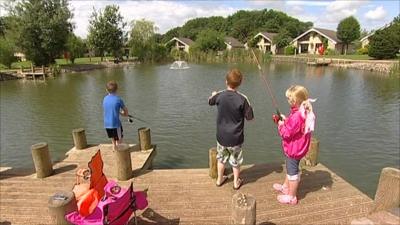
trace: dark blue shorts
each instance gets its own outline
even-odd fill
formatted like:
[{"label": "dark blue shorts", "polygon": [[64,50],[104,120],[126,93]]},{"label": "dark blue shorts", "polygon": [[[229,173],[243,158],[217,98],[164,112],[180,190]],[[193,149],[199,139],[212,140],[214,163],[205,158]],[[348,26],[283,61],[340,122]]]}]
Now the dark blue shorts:
[{"label": "dark blue shorts", "polygon": [[288,157],[286,157],[286,166],[287,174],[291,176],[299,174],[299,164],[300,160],[293,159]]}]

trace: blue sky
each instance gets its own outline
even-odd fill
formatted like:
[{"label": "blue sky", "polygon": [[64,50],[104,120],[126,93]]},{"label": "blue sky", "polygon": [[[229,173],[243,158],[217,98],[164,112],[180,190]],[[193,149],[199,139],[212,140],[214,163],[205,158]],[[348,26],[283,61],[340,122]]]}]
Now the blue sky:
[{"label": "blue sky", "polygon": [[[127,22],[137,19],[147,19],[155,22],[159,29],[159,33],[164,33],[170,29],[177,26],[182,26],[187,20],[198,17],[219,16],[228,16],[239,10],[270,9],[282,11],[302,21],[309,21],[313,22],[315,27],[319,27],[336,30],[337,25],[340,20],[351,15],[355,16],[359,21],[363,29],[371,30],[378,28],[391,21],[395,16],[399,15],[400,1],[396,0],[383,1],[377,0],[338,0],[334,1],[324,0],[317,0],[311,1],[297,0],[293,1],[285,0],[280,1],[276,0],[252,1],[245,0],[223,1],[148,1],[106,0],[70,0],[70,7],[75,15],[73,21],[75,25],[75,33],[82,37],[87,36],[88,21],[93,8],[101,9],[110,4],[119,5],[121,13]],[[4,14],[4,9],[0,14]]]}]

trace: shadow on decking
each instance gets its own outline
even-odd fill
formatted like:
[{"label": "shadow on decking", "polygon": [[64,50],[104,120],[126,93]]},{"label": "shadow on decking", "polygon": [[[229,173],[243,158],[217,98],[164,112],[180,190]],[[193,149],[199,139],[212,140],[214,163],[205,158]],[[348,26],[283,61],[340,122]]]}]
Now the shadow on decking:
[{"label": "shadow on decking", "polygon": [[[180,218],[173,219],[169,219],[159,214],[152,209],[151,208],[147,208],[141,215],[137,220],[139,225],[153,225],[157,224],[174,225],[178,225],[180,222]],[[128,224],[129,225],[134,225],[135,223],[134,219],[131,219]]]},{"label": "shadow on decking", "polygon": [[299,200],[305,198],[307,194],[318,191],[323,188],[330,190],[332,186],[333,182],[332,178],[331,173],[328,172],[323,170],[310,171],[308,170],[303,170],[302,173],[297,196]]},{"label": "shadow on decking", "polygon": [[[9,168],[1,172],[0,173],[0,180],[2,180],[15,177],[21,177],[30,176],[35,174],[35,170],[33,169],[25,169],[13,168]],[[60,167],[54,169],[54,173],[51,176],[57,175],[68,171],[73,170],[77,168],[77,165],[68,165]]]},{"label": "shadow on decking", "polygon": [[0,225],[11,225],[11,222],[7,221],[2,221],[4,222],[0,222]]},{"label": "shadow on decking", "polygon": [[244,169],[241,173],[241,177],[245,178],[244,179],[244,185],[255,182],[259,179],[268,175],[274,172],[278,173],[282,173],[283,171],[283,167],[281,163],[272,163],[270,164],[256,164],[252,166],[249,168]]}]

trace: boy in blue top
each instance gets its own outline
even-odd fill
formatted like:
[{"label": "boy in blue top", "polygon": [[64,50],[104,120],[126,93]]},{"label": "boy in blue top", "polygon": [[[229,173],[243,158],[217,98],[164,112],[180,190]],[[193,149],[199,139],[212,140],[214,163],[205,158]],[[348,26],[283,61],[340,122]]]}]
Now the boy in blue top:
[{"label": "boy in blue top", "polygon": [[128,110],[125,105],[122,99],[116,94],[118,87],[117,83],[114,81],[109,81],[106,85],[106,89],[108,93],[103,99],[104,121],[104,127],[106,130],[108,136],[112,141],[114,150],[118,144],[122,143],[123,134],[123,130],[119,116],[120,115],[124,116],[128,116]]}]

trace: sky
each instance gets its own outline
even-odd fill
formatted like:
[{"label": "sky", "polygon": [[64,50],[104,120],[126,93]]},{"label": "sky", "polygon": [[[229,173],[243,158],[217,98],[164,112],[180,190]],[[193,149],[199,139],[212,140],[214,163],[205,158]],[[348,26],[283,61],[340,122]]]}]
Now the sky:
[{"label": "sky", "polygon": [[[78,35],[84,38],[88,32],[89,19],[94,7],[98,10],[112,4],[118,5],[121,13],[127,23],[133,20],[144,19],[154,21],[159,30],[157,31],[162,34],[177,26],[182,26],[188,20],[199,17],[220,16],[226,17],[234,13],[239,10],[250,10],[273,9],[281,11],[304,22],[311,21],[317,27],[335,30],[340,20],[351,15],[356,17],[359,21],[362,29],[371,30],[381,27],[392,20],[395,16],[399,15],[400,1],[396,0],[390,0],[386,1],[382,0],[316,0],[310,1],[296,0],[263,0],[254,1],[244,0],[222,1],[145,1],[111,0],[70,0],[69,4],[74,16],[72,20],[75,26],[74,32]],[[5,14],[4,10],[0,14]]]}]

